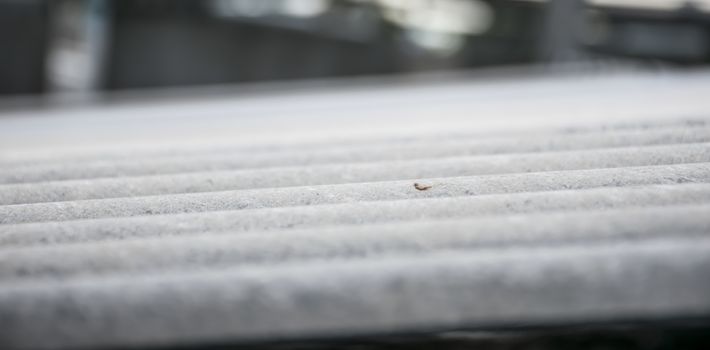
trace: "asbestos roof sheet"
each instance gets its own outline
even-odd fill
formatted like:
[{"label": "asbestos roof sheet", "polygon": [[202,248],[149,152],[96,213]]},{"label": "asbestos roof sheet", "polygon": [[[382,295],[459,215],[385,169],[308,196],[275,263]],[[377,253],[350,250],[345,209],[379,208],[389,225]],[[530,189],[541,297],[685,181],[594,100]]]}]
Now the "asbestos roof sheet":
[{"label": "asbestos roof sheet", "polygon": [[168,346],[311,339],[529,325],[710,317],[710,115],[710,71],[655,74],[636,72],[537,75],[503,80],[447,79],[434,82],[381,82],[242,95],[225,92],[201,97],[128,101],[106,105],[6,111],[0,118],[0,343],[3,349],[45,349]]}]

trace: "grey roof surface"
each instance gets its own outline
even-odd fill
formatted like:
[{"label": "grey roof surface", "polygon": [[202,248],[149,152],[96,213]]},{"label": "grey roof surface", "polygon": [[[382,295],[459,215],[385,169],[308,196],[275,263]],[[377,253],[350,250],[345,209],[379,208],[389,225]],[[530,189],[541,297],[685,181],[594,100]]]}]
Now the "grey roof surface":
[{"label": "grey roof surface", "polygon": [[471,330],[510,326],[710,317],[710,98],[710,71],[657,74],[631,73],[541,76],[511,81],[480,82],[458,79],[422,85],[389,83],[258,95],[118,103],[114,105],[6,112],[0,119],[0,349],[57,349],[167,346],[359,336],[433,330]]}]

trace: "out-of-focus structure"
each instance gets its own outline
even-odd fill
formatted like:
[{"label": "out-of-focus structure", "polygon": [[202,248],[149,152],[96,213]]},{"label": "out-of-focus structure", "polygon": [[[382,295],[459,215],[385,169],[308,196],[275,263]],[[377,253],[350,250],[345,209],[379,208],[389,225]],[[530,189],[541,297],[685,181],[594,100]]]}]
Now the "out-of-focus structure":
[{"label": "out-of-focus structure", "polygon": [[85,90],[94,91],[152,87],[400,73],[425,70],[568,61],[617,62],[632,59],[642,63],[705,64],[710,60],[709,40],[710,6],[704,1],[537,0],[340,0],[128,0],[122,1],[100,0],[17,1],[3,0],[0,4],[0,63],[0,93],[13,94]]}]

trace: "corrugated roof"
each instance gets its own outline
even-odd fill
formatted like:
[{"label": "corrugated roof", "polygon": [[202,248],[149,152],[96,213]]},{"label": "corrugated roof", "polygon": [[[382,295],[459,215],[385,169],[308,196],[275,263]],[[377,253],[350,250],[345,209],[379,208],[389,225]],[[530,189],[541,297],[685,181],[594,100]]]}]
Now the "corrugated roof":
[{"label": "corrugated roof", "polygon": [[657,75],[631,73],[590,76],[553,76],[487,83],[460,81],[334,89],[236,98],[226,97],[118,104],[113,106],[8,112],[0,121],[0,341],[7,348],[67,348],[202,344],[386,334],[412,331],[474,329],[523,324],[532,325],[706,317],[710,316],[710,116],[710,72]]}]

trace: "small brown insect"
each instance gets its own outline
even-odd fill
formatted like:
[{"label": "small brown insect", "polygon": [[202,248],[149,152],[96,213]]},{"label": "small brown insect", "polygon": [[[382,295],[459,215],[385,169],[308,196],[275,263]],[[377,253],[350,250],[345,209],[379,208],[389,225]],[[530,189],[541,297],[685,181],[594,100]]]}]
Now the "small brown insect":
[{"label": "small brown insect", "polygon": [[429,189],[433,186],[429,185],[423,185],[418,183],[414,183],[415,190],[416,189],[420,191],[424,191]]}]

